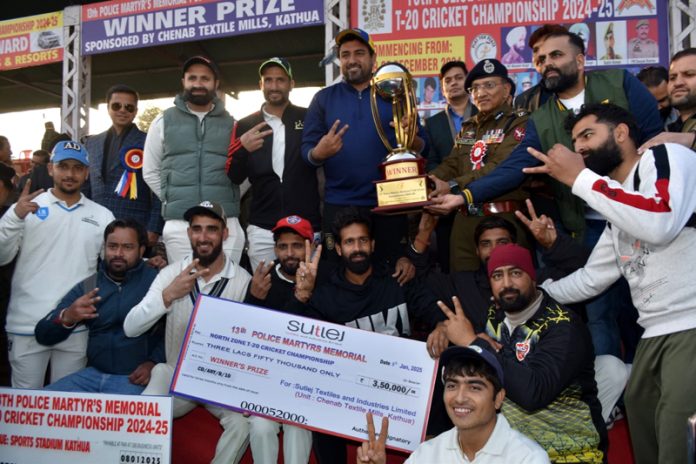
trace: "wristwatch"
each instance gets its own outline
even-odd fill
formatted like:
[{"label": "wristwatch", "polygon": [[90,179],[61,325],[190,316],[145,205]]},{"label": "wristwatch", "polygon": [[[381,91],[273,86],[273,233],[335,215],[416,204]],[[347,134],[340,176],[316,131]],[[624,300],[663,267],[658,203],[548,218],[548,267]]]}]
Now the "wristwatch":
[{"label": "wristwatch", "polygon": [[458,195],[462,192],[460,187],[456,180],[451,180],[447,183],[449,184],[450,192],[451,194]]}]

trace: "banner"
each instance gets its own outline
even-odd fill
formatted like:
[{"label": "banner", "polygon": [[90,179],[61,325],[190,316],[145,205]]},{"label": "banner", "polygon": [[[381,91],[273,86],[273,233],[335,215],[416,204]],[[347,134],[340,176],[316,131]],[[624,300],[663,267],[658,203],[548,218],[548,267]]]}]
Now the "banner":
[{"label": "banner", "polygon": [[4,21],[0,21],[0,71],[34,66],[63,61],[63,12],[54,12]]},{"label": "banner", "polygon": [[379,65],[389,61],[398,61],[404,64],[418,80],[418,106],[422,117],[428,117],[446,105],[438,77],[441,65],[452,60],[463,60],[470,69],[483,58],[496,58],[506,65],[516,83],[516,95],[536,84],[540,80],[532,65],[531,49],[526,45],[531,33],[543,24],[551,23],[564,25],[584,39],[586,51],[586,65],[588,69],[624,68],[635,73],[644,66],[658,64],[667,67],[669,62],[668,23],[668,2],[655,0],[358,0],[351,3],[351,24],[367,31],[375,43]]},{"label": "banner", "polygon": [[84,5],[82,9],[82,50],[85,55],[105,53],[121,50],[147,47],[179,42],[186,42],[261,32],[323,24],[324,18],[323,0],[169,0],[116,0],[107,2]]},{"label": "banner", "polygon": [[390,421],[387,447],[412,452],[425,438],[425,429],[436,371],[435,362],[429,357],[424,343],[406,339],[324,322],[201,295],[193,312],[171,388],[174,394],[212,403],[331,434],[362,440],[367,438],[365,414],[369,411],[379,418],[387,415]]},{"label": "banner", "polygon": [[121,463],[160,464],[169,463],[171,458],[171,428],[172,422],[171,397],[118,395],[57,392],[4,388],[0,389],[0,461],[15,464],[34,464],[38,463],[65,464]]}]

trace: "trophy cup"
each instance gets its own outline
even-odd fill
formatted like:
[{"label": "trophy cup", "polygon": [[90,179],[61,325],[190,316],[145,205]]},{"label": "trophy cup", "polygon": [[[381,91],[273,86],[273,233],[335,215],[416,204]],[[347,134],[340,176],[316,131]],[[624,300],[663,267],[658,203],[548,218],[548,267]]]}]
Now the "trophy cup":
[{"label": "trophy cup", "polygon": [[[410,151],[417,133],[417,110],[412,78],[407,69],[399,63],[386,63],[377,70],[372,79],[371,86],[371,106],[373,119],[378,133],[389,153],[379,167],[384,180],[375,181],[377,194],[377,207],[371,211],[383,214],[401,214],[415,211],[431,203],[428,199],[428,188],[431,183],[424,172],[425,159]],[[392,102],[393,122],[397,146],[392,147],[381,124],[381,119],[379,114],[377,97]],[[404,127],[403,122],[405,118],[409,123]]]}]

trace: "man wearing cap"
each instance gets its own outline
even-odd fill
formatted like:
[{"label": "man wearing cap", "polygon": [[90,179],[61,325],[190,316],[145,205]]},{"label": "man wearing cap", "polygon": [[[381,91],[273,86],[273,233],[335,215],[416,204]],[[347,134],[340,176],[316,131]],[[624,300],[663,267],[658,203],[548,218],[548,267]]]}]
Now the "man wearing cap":
[{"label": "man wearing cap", "polygon": [[265,101],[260,110],[240,120],[234,126],[228,151],[227,174],[231,181],[239,186],[247,177],[251,184],[251,202],[249,224],[247,228],[248,254],[252,270],[256,269],[261,261],[270,262],[274,257],[274,242],[272,229],[278,220],[293,213],[308,219],[315,228],[320,228],[319,197],[316,168],[305,163],[301,156],[301,145],[306,109],[290,104],[289,95],[294,86],[293,73],[289,62],[281,57],[273,57],[263,62],[259,68],[260,85]]},{"label": "man wearing cap", "polygon": [[[483,462],[493,464],[549,464],[549,456],[538,444],[511,427],[504,415],[500,413],[506,396],[503,368],[494,354],[476,345],[452,347],[443,352],[439,363],[441,379],[445,386],[442,400],[449,416],[454,424],[453,428],[421,444],[406,460],[406,464],[429,463],[442,463],[463,464],[473,462]],[[385,444],[388,433],[388,417],[383,417],[382,426],[377,439],[371,413],[367,413],[368,441],[357,449],[356,464],[386,464]]]},{"label": "man wearing cap", "polygon": [[161,215],[162,206],[158,196],[154,195],[142,177],[143,148],[147,134],[142,131],[133,123],[138,110],[138,93],[128,85],[118,84],[109,88],[106,94],[107,111],[113,125],[106,131],[87,138],[85,145],[91,157],[89,182],[85,184],[85,194],[96,202],[109,209],[117,218],[132,218],[144,226],[148,234],[148,246],[155,246],[162,232],[163,222]]},{"label": "man wearing cap", "polygon": [[635,27],[636,31],[636,37],[630,40],[628,44],[628,55],[629,59],[658,58],[659,54],[658,43],[649,37],[650,31],[650,25],[648,19],[642,19],[637,22]]},{"label": "man wearing cap", "polygon": [[[279,219],[272,230],[277,265],[272,260],[267,264],[262,263],[255,271],[243,302],[272,309],[284,311],[293,297],[299,263],[305,261],[307,252],[311,250],[310,245],[314,238],[312,226],[308,220],[296,215],[292,215]],[[283,459],[286,464],[307,464],[311,453],[312,435],[310,431],[293,425],[283,424],[256,416],[249,417],[250,444],[254,463],[276,463],[278,459],[278,434],[282,424],[283,432]]]},{"label": "man wearing cap", "polygon": [[40,190],[30,194],[30,180],[25,186],[18,201],[0,219],[0,266],[8,263],[17,256],[6,323],[13,387],[26,388],[42,388],[47,365],[51,363],[51,383],[84,367],[86,360],[87,331],[78,331],[62,342],[50,347],[39,345],[34,336],[34,326],[44,315],[58,304],[66,288],[70,288],[96,271],[99,254],[102,248],[104,228],[115,218],[109,210],[86,198],[80,191],[89,174],[88,153],[82,145],[73,141],[62,141],[55,146],[48,169],[55,186],[47,192]]},{"label": "man wearing cap", "polygon": [[162,238],[167,250],[168,262],[180,261],[191,252],[186,222],[181,219],[187,209],[205,200],[217,202],[224,207],[228,217],[229,236],[223,245],[225,251],[235,261],[239,261],[244,245],[244,234],[239,223],[239,187],[231,183],[225,174],[226,155],[234,120],[224,108],[224,101],[217,97],[220,81],[220,73],[215,63],[207,57],[195,56],[185,61],[182,72],[182,93],[176,96],[173,107],[164,111],[150,126],[144,149],[143,177],[152,190],[162,201],[162,215],[165,221]]},{"label": "man wearing cap", "polygon": [[526,46],[527,31],[524,26],[518,26],[513,28],[507,33],[506,40],[509,50],[501,58],[501,62],[505,65],[528,63],[529,59],[524,57],[523,53]]},{"label": "man wearing cap", "polygon": [[[434,196],[460,192],[462,187],[474,180],[486,175],[505,159],[524,137],[527,115],[524,110],[516,111],[509,105],[509,98],[514,92],[514,85],[505,67],[497,59],[486,59],[479,62],[467,76],[464,84],[479,111],[476,115],[463,122],[450,155],[436,168],[429,173],[436,184],[436,190],[430,194]],[[514,212],[523,207],[526,195],[519,189],[500,196],[476,209],[472,208],[462,214],[456,214],[450,238],[450,267],[451,271],[474,270],[480,266],[474,247],[473,230],[484,215],[500,214],[516,223]],[[520,226],[518,236],[524,237],[524,231]]]},{"label": "man wearing cap", "polygon": [[[149,395],[167,395],[195,301],[199,293],[236,301],[243,301],[250,279],[249,274],[235,263],[223,250],[223,244],[229,233],[224,208],[218,203],[205,201],[188,209],[182,215],[189,225],[187,232],[193,253],[182,260],[169,265],[158,274],[143,300],[129,312],[124,322],[124,331],[129,338],[139,336],[148,331],[162,316],[166,316],[165,344],[166,362],[158,364],[152,369],[150,382],[142,394]],[[247,420],[242,414],[205,403],[205,408],[219,419],[224,431],[217,445],[215,457],[212,462],[218,464],[237,462],[246,447],[248,432]],[[173,417],[184,416],[199,404],[193,401],[175,397],[173,401]]]},{"label": "man wearing cap", "polygon": [[553,462],[583,462],[602,463],[606,449],[606,431],[598,399],[593,366],[594,356],[589,332],[577,314],[561,305],[536,287],[536,274],[529,251],[515,244],[497,246],[491,253],[487,267],[492,292],[495,304],[489,308],[485,335],[478,336],[463,311],[458,298],[452,298],[453,312],[442,300],[438,303],[448,319],[444,324],[449,341],[458,346],[477,345],[487,349],[494,348],[505,377],[504,385],[507,397],[502,409],[505,416],[513,428],[533,439],[545,449]]},{"label": "man wearing cap", "polygon": [[[306,116],[302,147],[302,157],[312,166],[323,166],[326,179],[322,228],[326,250],[333,259],[338,260],[334,250],[335,238],[330,230],[336,212],[348,206],[355,206],[367,211],[376,206],[376,190],[373,182],[380,179],[379,166],[388,153],[379,136],[373,120],[370,100],[370,83],[377,56],[369,35],[363,30],[355,28],[341,31],[336,37],[336,44],[343,80],[318,92],[311,103]],[[404,255],[401,240],[408,230],[405,216],[375,216],[375,238],[378,244],[377,253],[382,257],[393,261]],[[391,103],[379,97],[377,103],[382,126],[386,131],[392,146],[396,146],[395,133],[389,128],[393,118]],[[418,135],[412,148],[417,153],[427,149],[425,131],[419,126]],[[406,259],[400,259],[397,266],[405,273]]]}]

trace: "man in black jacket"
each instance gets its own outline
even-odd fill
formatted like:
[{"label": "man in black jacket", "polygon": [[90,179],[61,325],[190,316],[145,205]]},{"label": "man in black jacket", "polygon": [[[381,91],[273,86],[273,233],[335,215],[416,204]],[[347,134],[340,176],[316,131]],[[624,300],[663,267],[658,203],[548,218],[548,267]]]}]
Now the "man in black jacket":
[{"label": "man in black jacket", "polygon": [[[336,239],[336,251],[340,258],[340,265],[329,277],[327,281],[315,286],[319,253],[300,262],[294,295],[291,305],[292,311],[304,316],[394,336],[408,336],[411,332],[410,317],[417,316],[432,327],[444,319],[437,306],[435,297],[418,277],[401,285],[392,269],[386,270],[380,263],[373,262],[374,242],[369,216],[352,207],[339,211],[335,218],[333,232]],[[314,452],[320,464],[342,464],[346,462],[345,439],[316,433],[314,439]]]},{"label": "man in black jacket", "polygon": [[251,212],[247,229],[248,253],[252,269],[256,269],[261,261],[269,262],[275,258],[272,229],[278,220],[291,214],[296,214],[310,221],[315,230],[320,230],[319,195],[316,169],[302,160],[300,150],[306,109],[292,105],[289,100],[289,94],[294,86],[292,69],[288,61],[278,56],[263,62],[259,69],[260,87],[264,94],[265,102],[260,110],[235,123],[228,152],[227,173],[233,183],[240,185],[248,178],[251,185]]}]

